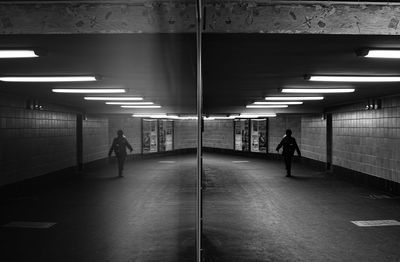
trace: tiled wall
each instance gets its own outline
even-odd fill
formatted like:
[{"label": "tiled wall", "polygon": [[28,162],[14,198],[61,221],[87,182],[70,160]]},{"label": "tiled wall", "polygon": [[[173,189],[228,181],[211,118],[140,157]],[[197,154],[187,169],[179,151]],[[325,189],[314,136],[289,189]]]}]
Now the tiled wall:
[{"label": "tiled wall", "polygon": [[396,182],[400,182],[400,97],[392,98],[382,99],[382,110],[363,110],[364,104],[357,104],[352,106],[341,108],[337,111],[333,112],[333,164]]},{"label": "tiled wall", "polygon": [[177,149],[196,148],[197,146],[197,120],[175,120],[174,123],[174,149],[177,150]]},{"label": "tiled wall", "polygon": [[109,124],[107,118],[101,117],[88,116],[83,122],[83,162],[85,163],[100,159],[107,157],[108,151],[110,146],[109,143],[109,136],[108,131]]},{"label": "tiled wall", "polygon": [[108,150],[111,145],[113,140],[117,135],[117,131],[120,129],[123,130],[124,134],[129,142],[133,148],[133,154],[140,154],[142,145],[141,136],[141,118],[135,118],[128,116],[114,116],[109,118],[109,122],[108,133],[109,137]]},{"label": "tiled wall", "polygon": [[203,142],[203,146],[207,147],[216,148],[229,149],[233,149],[234,147],[233,134],[234,124],[233,120],[214,120],[212,121],[205,121],[204,124]]},{"label": "tiled wall", "polygon": [[0,185],[8,184],[48,173],[76,165],[76,114],[69,112],[62,108],[56,108],[46,104],[44,111],[29,110],[25,109],[25,100],[22,98],[18,98],[1,94],[0,101]]},{"label": "tiled wall", "polygon": [[295,138],[300,150],[302,149],[301,144],[302,133],[301,126],[301,117],[296,115],[297,116],[280,116],[273,118],[269,118],[269,122],[268,127],[269,130],[268,135],[268,144],[269,142],[268,151],[270,153],[276,153],[276,148],[282,139],[285,134],[286,129],[291,129],[293,133],[293,137]]},{"label": "tiled wall", "polygon": [[319,161],[326,162],[326,120],[322,119],[321,115],[315,115],[313,116],[303,116],[301,119],[301,148],[302,156],[315,160]]}]

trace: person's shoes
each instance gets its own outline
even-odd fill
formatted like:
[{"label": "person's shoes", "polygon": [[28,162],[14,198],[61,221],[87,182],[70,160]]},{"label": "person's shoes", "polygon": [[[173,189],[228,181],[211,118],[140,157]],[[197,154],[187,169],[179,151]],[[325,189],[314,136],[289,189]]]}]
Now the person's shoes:
[{"label": "person's shoes", "polygon": [[286,177],[293,177],[289,174],[287,174]]}]

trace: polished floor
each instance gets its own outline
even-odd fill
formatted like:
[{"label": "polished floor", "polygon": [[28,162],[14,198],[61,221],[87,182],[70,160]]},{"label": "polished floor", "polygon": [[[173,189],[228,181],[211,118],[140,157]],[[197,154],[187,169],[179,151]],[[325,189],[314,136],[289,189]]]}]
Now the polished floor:
[{"label": "polished floor", "polygon": [[[334,178],[316,169],[300,163],[294,163],[293,178],[285,177],[283,163],[279,161],[207,153],[204,157],[204,241],[205,261],[364,261],[400,261],[400,226],[372,227],[359,227],[350,222],[356,220],[400,219],[400,199],[375,190],[357,186]],[[0,227],[0,261],[116,261],[195,261],[195,242],[196,164],[195,155],[180,155],[130,161],[126,165],[125,178],[116,178],[116,166],[112,164],[101,168],[90,169],[81,177],[39,192],[31,192],[14,197],[5,198],[0,201],[0,224],[4,225],[12,221],[55,222],[54,227],[43,229]]]},{"label": "polished floor", "polygon": [[88,170],[82,178],[72,180],[65,184],[56,186],[50,191],[26,195],[0,202],[1,224],[18,221],[56,222],[56,226],[46,229],[6,228],[0,226],[0,261],[9,262],[19,261],[62,262],[116,262],[135,261],[156,262],[195,261],[196,181],[196,162],[195,155],[178,157],[168,157],[129,161],[125,168],[125,177],[118,178],[115,163],[100,169]]},{"label": "polished floor", "polygon": [[221,155],[205,155],[206,191],[204,197],[204,229],[205,249],[207,261],[233,262],[262,261],[286,261],[323,262],[334,261],[341,262],[360,261],[389,262],[400,261],[400,226],[372,227],[358,227],[350,221],[394,219],[400,221],[400,199],[388,196],[381,192],[357,186],[333,178],[329,175],[300,163],[295,163],[293,169],[293,178],[286,178],[283,162],[239,157],[229,157]]}]

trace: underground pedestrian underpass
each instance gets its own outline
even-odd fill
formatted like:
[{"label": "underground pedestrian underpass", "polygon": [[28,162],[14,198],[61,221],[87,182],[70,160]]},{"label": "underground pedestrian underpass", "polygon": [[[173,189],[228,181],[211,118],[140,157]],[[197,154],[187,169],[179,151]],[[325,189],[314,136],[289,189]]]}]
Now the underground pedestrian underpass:
[{"label": "underground pedestrian underpass", "polygon": [[[398,2],[224,1],[220,2],[162,1],[7,1],[0,3],[1,22],[0,57],[0,261],[326,261],[398,261],[400,257],[400,116],[398,16]],[[298,145],[299,153],[295,151],[288,129]],[[291,170],[286,170],[284,159],[291,161]]]}]

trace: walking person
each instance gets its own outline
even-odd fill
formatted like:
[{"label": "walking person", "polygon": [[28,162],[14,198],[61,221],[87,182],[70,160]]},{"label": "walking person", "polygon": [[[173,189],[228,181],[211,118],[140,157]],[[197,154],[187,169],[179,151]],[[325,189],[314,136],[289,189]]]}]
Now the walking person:
[{"label": "walking person", "polygon": [[127,155],[126,148],[128,148],[132,153],[133,149],[132,147],[129,143],[124,135],[122,130],[118,130],[117,132],[117,136],[113,141],[112,145],[109,151],[108,156],[111,157],[113,150],[115,154],[117,159],[118,165],[118,173],[119,177],[123,177],[122,176],[124,165],[125,160]]},{"label": "walking person", "polygon": [[280,148],[283,147],[283,151],[282,153],[284,160],[287,173],[286,177],[291,177],[291,168],[292,158],[296,149],[298,156],[301,156],[301,153],[294,137],[292,137],[292,132],[290,129],[286,129],[286,134],[277,147],[276,150],[279,153]]}]

